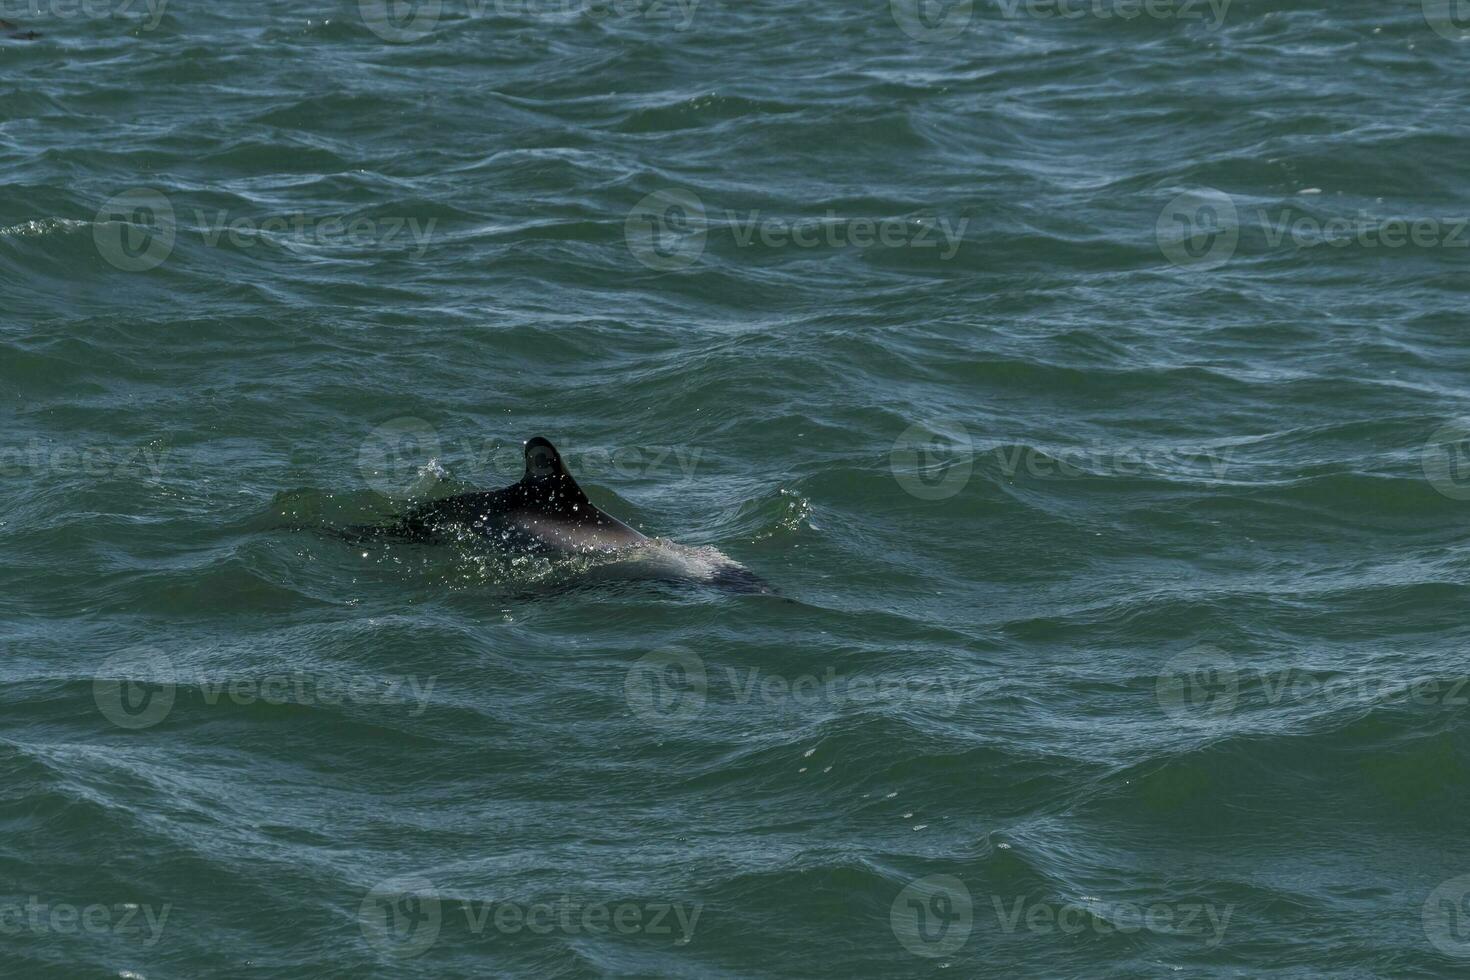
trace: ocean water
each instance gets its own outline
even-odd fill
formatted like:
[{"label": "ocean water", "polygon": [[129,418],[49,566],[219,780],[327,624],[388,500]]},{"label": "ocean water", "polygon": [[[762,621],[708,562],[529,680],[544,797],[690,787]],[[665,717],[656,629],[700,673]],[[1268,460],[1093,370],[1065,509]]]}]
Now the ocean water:
[{"label": "ocean water", "polygon": [[[0,974],[24,978],[1216,976],[1451,977],[1470,972],[1470,690],[1464,619],[1470,507],[1468,21],[1450,3],[1353,0],[883,2],[488,0],[394,3],[9,0],[0,67]],[[730,556],[778,591],[757,595],[454,544],[350,543],[333,530],[386,519],[416,501],[515,482],[529,436],[552,438],[596,504],[649,534]]]}]

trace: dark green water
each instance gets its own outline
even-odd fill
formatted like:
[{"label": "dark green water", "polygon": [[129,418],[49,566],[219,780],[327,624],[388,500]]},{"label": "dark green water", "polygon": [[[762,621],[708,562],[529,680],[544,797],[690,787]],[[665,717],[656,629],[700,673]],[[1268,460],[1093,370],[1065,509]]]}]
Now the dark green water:
[{"label": "dark green water", "polygon": [[[1470,670],[1466,664],[1470,264],[1467,48],[1448,4],[1298,1],[1139,5],[800,3],[264,3],[12,3],[0,15],[39,39],[0,39],[0,974],[25,978],[1207,976],[1451,977],[1470,972]],[[646,532],[740,561],[780,590],[776,598],[456,545],[350,544],[322,530],[382,519],[413,501],[517,480],[522,439],[554,439],[595,502]]]}]

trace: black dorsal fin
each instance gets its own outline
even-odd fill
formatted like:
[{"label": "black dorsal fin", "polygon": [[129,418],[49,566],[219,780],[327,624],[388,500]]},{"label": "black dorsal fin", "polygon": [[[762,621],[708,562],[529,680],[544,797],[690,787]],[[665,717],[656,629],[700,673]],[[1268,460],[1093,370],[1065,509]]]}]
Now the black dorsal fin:
[{"label": "black dorsal fin", "polygon": [[544,437],[536,436],[527,441],[524,449],[525,471],[520,484],[536,501],[550,510],[558,512],[581,508],[591,508],[591,503],[566,468],[560,454],[551,442]]}]

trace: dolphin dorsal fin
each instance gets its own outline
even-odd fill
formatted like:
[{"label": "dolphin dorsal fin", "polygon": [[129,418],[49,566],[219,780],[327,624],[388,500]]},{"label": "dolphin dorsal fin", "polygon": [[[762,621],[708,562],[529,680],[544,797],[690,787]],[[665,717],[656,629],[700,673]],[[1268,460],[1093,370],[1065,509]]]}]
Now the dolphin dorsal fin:
[{"label": "dolphin dorsal fin", "polygon": [[592,507],[590,501],[566,468],[558,451],[550,441],[538,435],[527,441],[524,448],[525,470],[520,486],[535,500],[550,511],[561,511]]}]

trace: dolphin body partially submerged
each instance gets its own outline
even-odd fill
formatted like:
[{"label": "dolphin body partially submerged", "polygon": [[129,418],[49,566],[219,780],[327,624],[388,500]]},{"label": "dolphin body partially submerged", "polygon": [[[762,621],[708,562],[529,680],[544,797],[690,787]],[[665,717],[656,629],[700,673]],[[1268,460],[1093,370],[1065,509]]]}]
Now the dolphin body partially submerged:
[{"label": "dolphin body partially submerged", "polygon": [[773,593],[770,586],[742,565],[712,547],[690,547],[660,538],[649,537],[595,507],[567,470],[558,451],[549,440],[538,436],[524,444],[525,472],[520,482],[498,490],[466,493],[419,505],[399,516],[397,523],[384,527],[356,529],[367,536],[392,536],[425,543],[464,540],[467,534],[507,551],[545,555],[607,557],[609,569],[634,576],[698,581],[736,592]]},{"label": "dolphin body partially submerged", "polygon": [[0,29],[12,32],[7,37],[20,40],[34,40],[42,37],[39,33],[33,30],[24,32],[20,32],[17,25],[0,18]]}]

